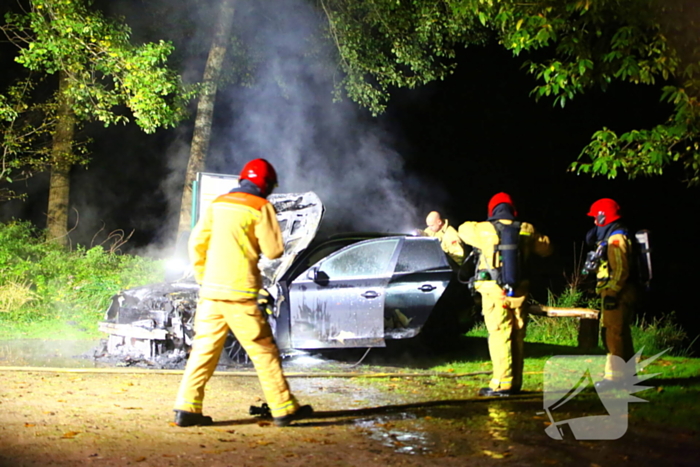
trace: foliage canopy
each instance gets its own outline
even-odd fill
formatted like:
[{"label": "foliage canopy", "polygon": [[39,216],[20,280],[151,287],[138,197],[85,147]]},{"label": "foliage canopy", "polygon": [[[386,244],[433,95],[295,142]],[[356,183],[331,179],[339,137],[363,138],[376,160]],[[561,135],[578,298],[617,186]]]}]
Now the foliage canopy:
[{"label": "foliage canopy", "polygon": [[526,70],[539,80],[532,93],[535,98],[552,97],[555,105],[563,106],[573,98],[595,87],[605,90],[614,80],[661,87],[661,101],[673,104],[673,111],[667,120],[650,129],[634,130],[620,134],[607,127],[597,131],[571,167],[575,171],[613,177],[624,171],[631,177],[660,174],[670,162],[680,162],[687,171],[689,184],[700,184],[700,39],[697,35],[700,7],[695,0],[537,0],[525,2],[506,0],[318,0],[328,19],[328,34],[336,44],[345,77],[340,85],[350,97],[376,114],[385,110],[392,87],[414,87],[431,81],[443,79],[454,70],[456,49],[495,41],[515,55],[527,54]]},{"label": "foliage canopy", "polygon": [[90,9],[91,0],[31,0],[29,11],[22,13],[6,13],[3,31],[19,49],[16,61],[31,70],[52,74],[63,71],[67,74],[70,86],[67,92],[74,103],[73,110],[80,119],[97,119],[106,125],[129,121],[128,116],[119,111],[121,106],[128,108],[139,126],[149,134],[162,126],[171,127],[177,124],[184,115],[186,99],[189,95],[184,89],[177,74],[167,67],[167,60],[173,49],[170,43],[163,41],[134,45],[130,41],[131,32],[127,24],[106,18],[98,11]]},{"label": "foliage canopy", "polygon": [[[0,122],[3,135],[3,155],[0,180],[12,182],[15,173],[30,170],[40,170],[55,163],[50,148],[50,140],[55,134],[58,121],[75,115],[79,121],[96,120],[108,125],[128,122],[131,117],[148,134],[160,127],[173,127],[185,116],[186,104],[193,92],[182,84],[179,76],[166,65],[173,48],[171,44],[164,41],[133,45],[130,41],[131,30],[123,22],[107,18],[100,12],[91,8],[92,0],[32,0],[19,3],[21,10],[6,12],[0,29],[18,50],[14,60],[25,68],[27,75],[0,94]],[[85,145],[73,140],[71,153],[61,155],[61,163],[86,163]],[[42,89],[60,72],[68,84],[61,89],[62,96],[42,90],[43,96],[35,92],[38,82],[43,82]],[[70,115],[63,114],[59,109],[60,100],[70,103]]]},{"label": "foliage canopy", "polygon": [[[4,95],[0,94],[0,132],[2,136],[1,140],[0,169],[0,181],[10,183],[26,178],[34,168],[43,166],[49,158],[50,148],[47,144],[55,127],[56,106],[54,101],[42,102],[34,101],[32,96],[37,86],[36,80],[31,77],[27,77],[17,81],[7,88]],[[19,197],[11,188],[3,186],[0,190],[0,201],[11,199]]]}]

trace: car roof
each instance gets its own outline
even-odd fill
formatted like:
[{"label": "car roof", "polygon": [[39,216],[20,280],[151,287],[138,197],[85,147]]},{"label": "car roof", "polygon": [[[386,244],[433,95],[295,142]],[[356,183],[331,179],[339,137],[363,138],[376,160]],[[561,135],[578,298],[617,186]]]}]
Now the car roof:
[{"label": "car roof", "polygon": [[405,236],[412,236],[411,234],[403,233],[392,233],[370,232],[345,232],[343,233],[339,233],[328,236],[325,240],[332,240],[340,238],[357,238],[368,239],[384,237]]}]

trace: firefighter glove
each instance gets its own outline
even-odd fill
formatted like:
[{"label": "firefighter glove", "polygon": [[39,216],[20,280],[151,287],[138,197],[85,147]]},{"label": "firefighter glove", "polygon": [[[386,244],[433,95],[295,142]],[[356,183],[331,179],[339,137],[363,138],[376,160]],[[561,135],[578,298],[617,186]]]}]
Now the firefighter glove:
[{"label": "firefighter glove", "polygon": [[267,315],[271,315],[273,312],[273,299],[269,293],[266,289],[260,289],[258,294],[257,305],[259,310]]}]

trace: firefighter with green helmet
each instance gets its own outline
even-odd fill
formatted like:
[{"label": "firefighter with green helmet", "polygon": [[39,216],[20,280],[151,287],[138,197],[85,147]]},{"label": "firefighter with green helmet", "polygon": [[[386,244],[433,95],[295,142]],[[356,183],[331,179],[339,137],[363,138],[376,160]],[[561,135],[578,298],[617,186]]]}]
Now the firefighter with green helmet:
[{"label": "firefighter with green helmet", "polygon": [[488,204],[488,220],[481,222],[464,222],[457,231],[462,241],[473,248],[478,255],[473,287],[481,296],[483,317],[488,331],[488,343],[493,369],[490,385],[479,390],[479,396],[509,396],[521,391],[524,359],[524,340],[528,318],[524,306],[529,290],[529,282],[522,274],[522,267],[529,255],[548,256],[552,250],[548,237],[539,233],[530,223],[517,221],[517,212],[510,196],[505,193],[498,193],[492,197]]},{"label": "firefighter with green helmet", "polygon": [[634,355],[634,351],[631,333],[631,322],[636,294],[634,281],[631,276],[632,258],[632,242],[627,229],[621,221],[620,207],[617,202],[609,198],[596,200],[591,206],[588,215],[594,218],[595,227],[588,232],[586,241],[590,245],[596,247],[595,253],[589,261],[594,264],[586,268],[596,272],[596,292],[602,298],[602,338],[607,354],[604,379],[595,383],[596,388],[600,390],[611,389],[622,385],[626,377],[630,376],[630,361]]}]

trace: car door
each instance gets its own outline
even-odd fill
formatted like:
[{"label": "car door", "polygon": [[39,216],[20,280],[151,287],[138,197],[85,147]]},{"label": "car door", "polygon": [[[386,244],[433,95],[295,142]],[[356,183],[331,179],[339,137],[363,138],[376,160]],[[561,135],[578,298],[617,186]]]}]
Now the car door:
[{"label": "car door", "polygon": [[438,301],[442,296],[455,274],[440,246],[439,240],[435,238],[417,237],[408,237],[403,245],[395,269],[394,274],[387,288],[385,307],[386,333],[387,338],[399,339],[413,337],[419,333],[431,314]]},{"label": "car door", "polygon": [[292,347],[300,349],[319,348],[367,347],[384,346],[384,306],[387,286],[390,280],[398,257],[399,245],[405,239],[401,237],[389,237],[360,242],[344,248],[323,259],[296,278],[289,287],[290,313],[290,327]]}]

